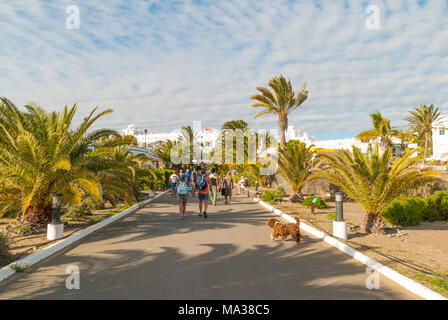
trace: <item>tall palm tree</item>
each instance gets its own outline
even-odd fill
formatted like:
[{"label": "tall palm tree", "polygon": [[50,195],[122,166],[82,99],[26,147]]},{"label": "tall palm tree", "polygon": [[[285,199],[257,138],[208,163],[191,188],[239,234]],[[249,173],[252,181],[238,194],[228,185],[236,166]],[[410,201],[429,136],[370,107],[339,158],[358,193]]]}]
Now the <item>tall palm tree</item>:
[{"label": "tall palm tree", "polygon": [[264,114],[268,114],[269,113],[278,115],[278,125],[280,132],[280,143],[282,146],[285,142],[285,132],[288,126],[288,115],[294,110],[305,102],[308,96],[308,91],[305,91],[306,84],[305,82],[299,92],[295,96],[290,80],[286,81],[282,74],[280,77],[275,77],[269,81],[269,85],[273,92],[263,87],[257,87],[256,89],[262,93],[260,94],[256,94],[250,97],[256,101],[252,103],[252,107],[261,107],[265,108],[254,116],[256,118]]},{"label": "tall palm tree", "polygon": [[297,140],[292,140],[287,143],[279,151],[278,165],[281,176],[285,179],[292,189],[294,194],[291,199],[295,198],[297,202],[302,202],[304,199],[303,195],[301,191],[303,187],[310,179],[314,173],[313,170],[317,165],[317,155],[313,150],[313,144],[307,147],[306,144]]},{"label": "tall palm tree", "polygon": [[380,142],[381,150],[383,151],[389,147],[392,143],[392,137],[396,135],[397,131],[395,127],[391,127],[390,120],[382,117],[381,113],[378,110],[376,113],[370,114],[372,120],[372,124],[373,128],[362,132],[355,138],[363,142],[369,142],[372,140],[379,138]]},{"label": "tall palm tree", "polygon": [[367,233],[379,233],[386,226],[382,218],[382,210],[394,199],[429,182],[440,178],[442,174],[424,169],[418,169],[416,163],[421,161],[421,157],[414,155],[417,150],[407,150],[403,156],[395,159],[391,158],[392,151],[390,146],[380,155],[378,143],[364,155],[357,147],[353,146],[353,152],[342,150],[332,154],[321,154],[322,162],[327,167],[315,169],[316,173],[312,178],[326,178],[343,189],[351,199],[355,200],[364,210],[363,231]]},{"label": "tall palm tree", "polygon": [[440,122],[444,120],[445,117],[441,116],[439,108],[435,108],[432,103],[429,107],[425,105],[420,105],[419,107],[415,107],[413,111],[409,111],[410,115],[404,119],[408,121],[410,130],[415,133],[422,138],[424,137],[424,158],[426,159],[428,155],[428,149],[429,143],[432,137],[432,131],[435,126],[440,125]]},{"label": "tall palm tree", "polygon": [[96,120],[113,111],[109,109],[95,115],[95,107],[77,129],[71,129],[71,123],[77,109],[76,103],[71,109],[65,107],[62,112],[47,112],[37,106],[31,105],[26,106],[27,112],[21,112],[11,101],[1,97],[0,114],[0,184],[12,197],[0,202],[0,210],[10,210],[14,208],[21,208],[21,217],[32,224],[46,223],[51,219],[52,209],[52,194],[56,192],[61,193],[64,202],[79,204],[82,198],[86,193],[101,201],[102,189],[101,184],[92,172],[75,164],[78,160],[90,152],[89,145],[100,138],[109,136],[113,131],[109,130],[98,130],[87,135],[87,131]]},{"label": "tall palm tree", "polygon": [[195,146],[200,138],[200,133],[194,131],[192,127],[190,126],[182,126],[181,131],[181,136],[179,137],[179,141],[182,145],[182,152],[188,150],[189,156],[188,163],[185,164],[192,164],[194,159],[198,160],[197,159],[199,150]]}]

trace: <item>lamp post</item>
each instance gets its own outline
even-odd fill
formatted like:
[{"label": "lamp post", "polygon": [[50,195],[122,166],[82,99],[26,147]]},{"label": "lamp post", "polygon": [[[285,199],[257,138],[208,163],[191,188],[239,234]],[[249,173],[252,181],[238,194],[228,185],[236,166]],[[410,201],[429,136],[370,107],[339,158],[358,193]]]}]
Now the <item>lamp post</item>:
[{"label": "lamp post", "polygon": [[61,197],[62,195],[58,193],[54,193],[53,195],[52,202],[52,223],[55,224],[60,223],[61,207]]},{"label": "lamp post", "polygon": [[333,235],[336,237],[346,240],[347,238],[347,223],[343,218],[343,196],[342,192],[336,192],[335,196],[336,210],[336,219],[333,223]]},{"label": "lamp post", "polygon": [[147,132],[149,130],[145,129],[144,128],[145,138],[145,148],[147,148],[147,142],[146,138]]},{"label": "lamp post", "polygon": [[52,218],[51,222],[47,226],[47,238],[48,240],[52,240],[59,239],[63,237],[64,224],[60,222],[61,208],[61,196],[63,196],[59,193],[54,193],[52,199]]}]

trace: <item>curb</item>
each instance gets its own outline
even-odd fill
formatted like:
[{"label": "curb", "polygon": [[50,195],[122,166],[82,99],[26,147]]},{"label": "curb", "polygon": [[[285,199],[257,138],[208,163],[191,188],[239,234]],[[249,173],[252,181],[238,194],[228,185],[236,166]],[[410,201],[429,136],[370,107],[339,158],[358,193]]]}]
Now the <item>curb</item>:
[{"label": "curb", "polygon": [[96,231],[97,231],[135,212],[141,208],[147,205],[155,199],[167,193],[169,189],[158,194],[153,198],[145,200],[123,211],[116,215],[106,219],[86,228],[79,231],[51,245],[33,253],[0,269],[0,282],[4,280],[15,273],[16,273],[10,266],[15,263],[16,263],[22,266],[26,263],[30,266],[35,264],[62,250],[77,241],[82,239]]},{"label": "curb", "polygon": [[[448,300],[448,299],[415,281],[385,266],[333,237],[302,222],[300,222],[300,228],[320,239],[371,268],[386,277],[415,294],[427,300]],[[272,212],[281,217],[289,222],[294,223],[296,222],[293,217],[266,203],[257,198],[253,198],[253,200]],[[252,192],[249,189],[248,192]]]}]

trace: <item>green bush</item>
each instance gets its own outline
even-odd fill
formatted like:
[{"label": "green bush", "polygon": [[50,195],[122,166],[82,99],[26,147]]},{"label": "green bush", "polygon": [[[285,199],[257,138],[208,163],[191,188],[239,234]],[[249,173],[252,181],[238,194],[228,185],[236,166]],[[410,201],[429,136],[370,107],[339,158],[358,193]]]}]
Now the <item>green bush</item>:
[{"label": "green bush", "polygon": [[443,221],[448,219],[448,191],[437,191],[432,195],[424,199],[423,217],[425,221]]},{"label": "green bush", "polygon": [[412,197],[410,198],[399,198],[394,200],[382,211],[382,215],[385,221],[389,222],[394,225],[399,225],[403,227],[411,226],[415,226],[424,220],[425,201],[418,197]]},{"label": "green bush", "polygon": [[[322,209],[328,208],[326,202],[319,197],[317,197],[317,199],[318,200],[314,203],[315,207],[315,208]],[[302,203],[303,206],[307,206],[310,207],[312,203],[312,200],[317,196],[310,195],[312,196],[308,196]]]},{"label": "green bush", "polygon": [[7,263],[10,258],[9,249],[7,244],[7,240],[0,232],[0,266],[2,266]]},{"label": "green bush", "polygon": [[265,190],[263,194],[260,196],[261,200],[273,204],[280,199],[286,195],[284,188],[280,186],[275,190]]}]

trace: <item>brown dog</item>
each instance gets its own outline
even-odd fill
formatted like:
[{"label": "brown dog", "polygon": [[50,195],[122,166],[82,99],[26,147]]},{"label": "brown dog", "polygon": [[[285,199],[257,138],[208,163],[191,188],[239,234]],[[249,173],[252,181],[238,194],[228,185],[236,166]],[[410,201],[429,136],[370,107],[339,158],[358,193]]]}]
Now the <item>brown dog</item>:
[{"label": "brown dog", "polygon": [[277,237],[281,236],[283,241],[287,239],[288,235],[291,235],[298,245],[303,238],[303,236],[300,231],[300,219],[297,217],[295,217],[296,223],[283,223],[276,219],[272,218],[269,219],[267,225],[273,229],[273,233],[271,235],[271,240],[275,240]]}]

